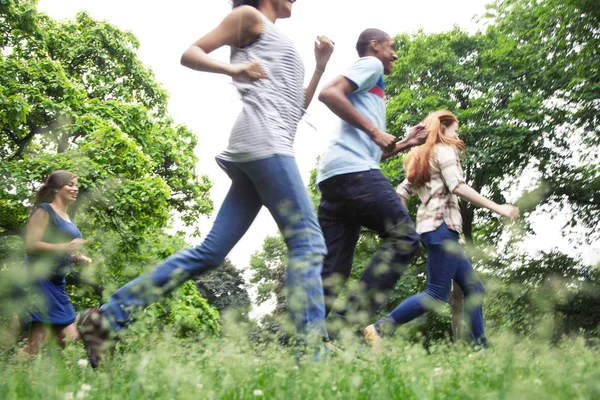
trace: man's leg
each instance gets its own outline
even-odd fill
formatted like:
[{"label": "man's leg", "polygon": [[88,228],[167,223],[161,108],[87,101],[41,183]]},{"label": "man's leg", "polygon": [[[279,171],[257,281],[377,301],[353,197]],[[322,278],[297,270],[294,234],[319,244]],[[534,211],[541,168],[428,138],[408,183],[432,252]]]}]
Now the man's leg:
[{"label": "man's leg", "polygon": [[[383,241],[362,274],[360,281],[360,293],[351,295],[348,306],[363,313],[354,312],[359,319],[372,318],[388,299],[390,293],[407,266],[413,261],[419,250],[419,236],[416,232],[414,225],[395,190],[379,169],[365,172],[352,186],[351,206],[357,221],[362,225],[376,232]],[[365,321],[360,321],[363,327]]]},{"label": "man's leg", "polygon": [[338,177],[334,177],[322,182],[319,186],[322,195],[318,211],[318,219],[326,242],[327,250],[323,265],[322,277],[324,288],[326,315],[331,311],[334,303],[349,278],[352,268],[354,253],[360,234],[361,226],[351,219],[344,216],[343,210],[345,201],[339,188],[342,183]]}]

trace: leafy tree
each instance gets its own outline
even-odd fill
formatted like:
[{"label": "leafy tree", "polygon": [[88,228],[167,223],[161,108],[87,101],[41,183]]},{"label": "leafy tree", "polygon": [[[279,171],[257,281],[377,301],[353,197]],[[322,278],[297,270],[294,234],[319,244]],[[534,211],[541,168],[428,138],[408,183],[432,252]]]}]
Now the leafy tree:
[{"label": "leafy tree", "polygon": [[[529,221],[534,213],[571,209],[573,216],[569,225],[587,228],[582,241],[589,242],[598,238],[600,171],[597,164],[599,76],[598,50],[600,34],[597,7],[587,0],[529,2],[518,0],[496,1],[489,7],[487,17],[488,27],[482,32],[469,34],[457,28],[441,34],[402,34],[395,37],[399,58],[391,75],[386,79],[388,130],[400,134],[423,119],[430,111],[446,107],[456,113],[461,123],[461,135],[468,149],[463,165],[467,184],[500,204],[515,196],[524,216],[521,230],[511,230],[512,238],[505,244],[508,230],[499,218],[466,203],[461,204],[465,236],[469,250],[481,249],[473,255],[477,266],[491,271],[512,286],[514,274],[519,271],[518,282],[535,288],[533,281],[540,279],[541,265],[548,275],[577,276],[579,281],[587,281],[585,270],[578,261],[557,253],[530,255],[516,245],[530,231]],[[404,178],[401,156],[384,162],[381,169],[394,186]],[[352,277],[357,277],[374,251],[368,247],[358,245]],[[462,292],[455,287],[452,298],[455,330],[458,336]],[[363,232],[360,243],[378,239],[369,232]],[[419,199],[412,198],[408,210],[415,215]],[[388,306],[392,307],[406,295],[399,292]],[[399,283],[399,287],[406,287],[410,271]],[[311,185],[312,198],[318,199],[317,186]],[[532,177],[530,182],[518,182],[523,175]]]},{"label": "leafy tree", "polygon": [[[404,34],[396,37],[399,59],[387,81],[388,105],[388,124],[391,130],[398,132],[419,121],[429,112],[436,109],[447,108],[455,112],[461,123],[461,135],[468,149],[463,165],[468,185],[501,203],[506,202],[508,191],[522,195],[518,203],[525,217],[522,233],[513,231],[513,240],[502,250],[511,254],[495,273],[514,267],[516,255],[523,251],[514,246],[529,230],[529,217],[534,211],[569,208],[573,210],[573,218],[569,224],[588,227],[587,240],[598,239],[598,192],[600,172],[596,162],[598,133],[597,120],[598,76],[598,12],[586,1],[558,2],[549,0],[532,3],[523,1],[499,1],[490,7],[488,18],[489,26],[486,31],[471,35],[456,28],[450,32],[432,35],[421,32],[411,36]],[[488,265],[506,231],[499,219],[462,202],[461,207],[466,241],[484,249],[475,259],[480,265]],[[533,177],[526,190],[514,190],[519,177],[526,173]],[[392,176],[393,183],[397,183],[404,175],[399,173]],[[460,307],[457,296],[453,296],[456,315]],[[398,168],[400,159],[389,162]],[[536,261],[520,258],[529,265]]]},{"label": "leafy tree", "polygon": [[256,300],[258,306],[269,300],[275,300],[275,314],[283,314],[287,308],[285,289],[286,291],[286,284],[287,248],[283,239],[279,236],[269,236],[264,239],[262,251],[256,252],[251,256],[250,263],[250,269],[253,273],[249,283],[256,285],[257,295]]},{"label": "leafy tree", "polygon": [[231,308],[238,310],[244,314],[248,313],[251,307],[251,303],[247,288],[247,284],[240,269],[236,268],[228,258],[223,265],[199,277],[196,281],[196,286],[203,297],[214,307],[220,312],[226,309]]},{"label": "leafy tree", "polygon": [[[22,259],[23,247],[19,238],[27,219],[34,190],[52,170],[67,169],[79,175],[80,193],[76,208],[77,223],[88,243],[86,251],[95,261],[91,272],[104,287],[112,290],[142,272],[149,266],[185,245],[181,237],[168,235],[162,231],[176,217],[188,225],[213,210],[209,195],[211,183],[207,177],[196,175],[195,136],[187,127],[175,124],[167,112],[167,93],[156,81],[150,69],[143,65],[137,55],[139,43],[132,33],[121,31],[109,23],[96,21],[85,13],[79,13],[74,20],[58,22],[37,11],[35,0],[5,0],[0,3],[0,44],[2,55],[0,62],[0,255],[6,268],[9,258]],[[98,298],[89,296],[81,301],[87,305],[98,302]],[[209,318],[206,323],[215,324]]]}]

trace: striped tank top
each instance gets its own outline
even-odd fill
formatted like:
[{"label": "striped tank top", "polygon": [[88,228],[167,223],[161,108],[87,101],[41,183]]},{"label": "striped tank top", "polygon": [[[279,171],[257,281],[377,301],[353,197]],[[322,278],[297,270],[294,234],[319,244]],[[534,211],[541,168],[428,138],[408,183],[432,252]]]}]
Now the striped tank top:
[{"label": "striped tank top", "polygon": [[263,32],[256,41],[243,48],[231,47],[231,64],[245,63],[255,60],[259,61],[268,78],[252,82],[235,78],[233,82],[240,94],[243,106],[232,130],[227,149],[216,157],[227,161],[244,162],[266,158],[275,155],[294,155],[293,144],[298,124],[304,113],[304,65],[294,45],[274,24],[261,14],[263,22]]}]

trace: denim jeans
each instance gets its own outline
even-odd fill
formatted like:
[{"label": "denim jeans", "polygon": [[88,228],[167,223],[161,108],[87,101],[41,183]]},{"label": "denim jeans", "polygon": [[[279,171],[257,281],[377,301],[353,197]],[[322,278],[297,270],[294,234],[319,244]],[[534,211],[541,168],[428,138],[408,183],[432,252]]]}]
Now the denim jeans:
[{"label": "denim jeans", "polygon": [[473,339],[481,343],[485,342],[483,323],[482,302],[485,291],[484,285],[479,279],[459,243],[459,234],[451,230],[444,223],[434,231],[421,234],[421,239],[427,250],[428,279],[425,291],[407,299],[398,306],[386,317],[376,323],[376,327],[386,329],[385,323],[392,320],[394,324],[403,324],[412,320],[430,309],[434,308],[442,302],[448,302],[451,286],[451,281],[455,280],[464,293],[465,297],[465,308]]},{"label": "denim jeans", "polygon": [[151,273],[140,276],[116,291],[102,308],[103,313],[115,330],[124,328],[131,319],[130,312],[135,308],[142,308],[179,286],[185,281],[223,264],[225,257],[249,228],[263,205],[267,207],[275,220],[288,248],[288,267],[286,273],[288,304],[293,320],[301,335],[312,334],[325,337],[324,322],[325,314],[321,274],[323,257],[326,253],[325,243],[307,190],[303,184],[295,159],[289,156],[273,156],[268,158],[249,162],[230,162],[218,159],[220,165],[232,180],[231,187],[219,211],[211,231],[200,246],[178,252],[159,264]]},{"label": "denim jeans", "polygon": [[[419,236],[416,232],[413,223],[395,190],[380,170],[373,169],[367,171],[337,175],[318,184],[322,195],[318,211],[319,222],[327,245],[328,253],[325,259],[322,273],[327,313],[331,310],[334,301],[349,278],[352,269],[355,249],[361,232],[361,226],[376,232],[382,241],[380,246],[366,267],[360,279],[359,291],[349,294],[348,304],[336,314],[349,322],[350,317],[357,318],[372,317],[387,300],[388,295],[405,269],[412,261],[419,250]],[[366,312],[368,316],[359,316],[360,312]]]}]

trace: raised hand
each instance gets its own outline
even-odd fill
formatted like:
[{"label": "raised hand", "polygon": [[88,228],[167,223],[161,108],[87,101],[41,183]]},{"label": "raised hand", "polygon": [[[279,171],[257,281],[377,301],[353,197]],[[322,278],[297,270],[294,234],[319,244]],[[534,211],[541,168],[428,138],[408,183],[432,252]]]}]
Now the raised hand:
[{"label": "raised hand", "polygon": [[412,127],[406,138],[406,140],[410,145],[414,146],[418,146],[424,143],[426,140],[429,132],[426,130],[424,125],[419,124]]},{"label": "raised hand", "polygon": [[315,41],[314,49],[316,64],[316,69],[322,72],[324,71],[334,49],[334,42],[325,36],[319,35]]},{"label": "raised hand", "polygon": [[244,80],[255,81],[259,79],[263,79],[268,78],[261,65],[259,61],[254,60],[248,63],[240,64],[232,64],[230,68],[231,68],[231,77]]}]

